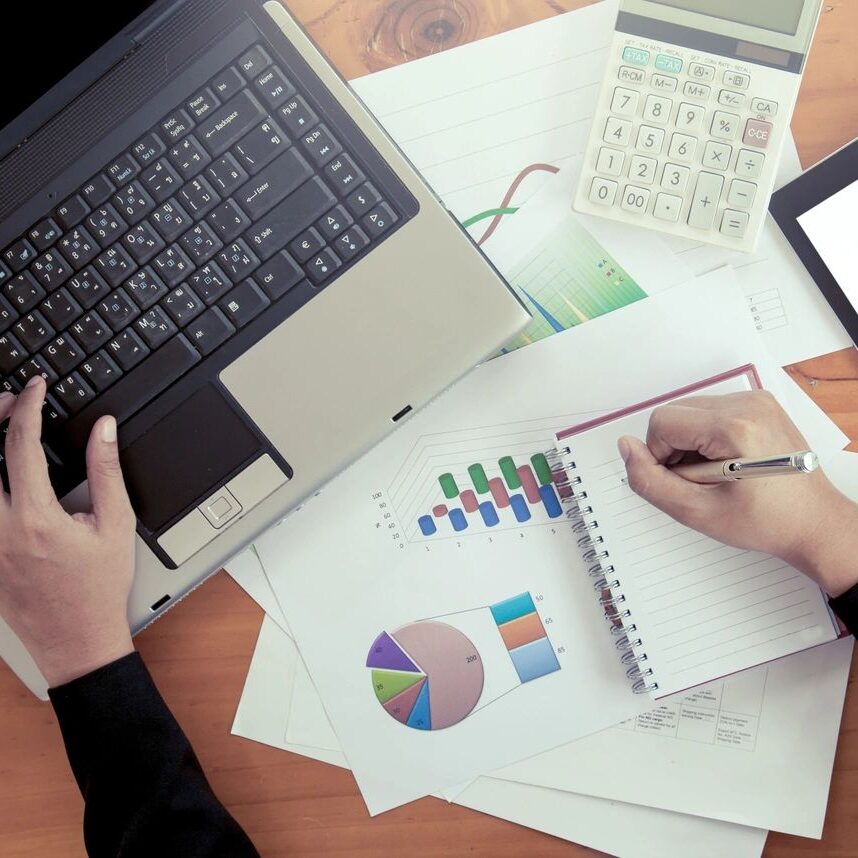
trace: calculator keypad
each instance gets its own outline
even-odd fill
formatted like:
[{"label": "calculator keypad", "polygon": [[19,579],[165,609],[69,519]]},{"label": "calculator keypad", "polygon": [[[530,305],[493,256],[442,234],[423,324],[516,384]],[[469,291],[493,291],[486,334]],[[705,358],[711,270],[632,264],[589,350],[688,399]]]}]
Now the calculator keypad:
[{"label": "calculator keypad", "polygon": [[774,178],[775,150],[785,130],[794,97],[781,72],[717,57],[703,56],[681,48],[631,40],[626,34],[616,33],[613,54],[588,149],[576,205],[582,211],[735,248],[751,249],[763,220]]}]

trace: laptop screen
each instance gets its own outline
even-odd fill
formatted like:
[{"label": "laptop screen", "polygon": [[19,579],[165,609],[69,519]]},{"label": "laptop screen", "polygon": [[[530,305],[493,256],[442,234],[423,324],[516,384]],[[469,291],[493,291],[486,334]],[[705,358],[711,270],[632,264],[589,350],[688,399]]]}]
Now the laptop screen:
[{"label": "laptop screen", "polygon": [[[0,107],[0,129],[2,129],[150,6],[154,0],[121,0],[121,2],[100,3],[91,5],[68,2],[56,2],[48,4],[30,4],[31,12],[23,12],[21,3],[13,18],[15,26],[5,28],[5,36],[11,36],[16,29],[20,38],[25,40],[28,48],[18,56],[29,55],[29,59],[21,74],[14,74],[4,87]],[[6,67],[7,72],[14,72],[14,66],[9,62]]]}]

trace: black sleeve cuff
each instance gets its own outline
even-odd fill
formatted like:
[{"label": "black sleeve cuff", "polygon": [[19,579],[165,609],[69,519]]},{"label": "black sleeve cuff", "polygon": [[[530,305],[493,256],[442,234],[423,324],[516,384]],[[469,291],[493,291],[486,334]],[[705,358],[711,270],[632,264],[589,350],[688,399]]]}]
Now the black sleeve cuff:
[{"label": "black sleeve cuff", "polygon": [[828,603],[830,607],[847,628],[853,636],[858,637],[858,583],[840,596],[829,599]]}]

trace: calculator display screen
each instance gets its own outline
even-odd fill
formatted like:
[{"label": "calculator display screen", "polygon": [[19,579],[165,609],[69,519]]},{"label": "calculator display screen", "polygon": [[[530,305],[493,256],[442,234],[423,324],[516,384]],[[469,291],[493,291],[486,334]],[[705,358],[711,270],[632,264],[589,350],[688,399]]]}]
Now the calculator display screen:
[{"label": "calculator display screen", "polygon": [[650,0],[658,5],[667,6],[716,18],[792,36],[797,34],[806,0]]}]

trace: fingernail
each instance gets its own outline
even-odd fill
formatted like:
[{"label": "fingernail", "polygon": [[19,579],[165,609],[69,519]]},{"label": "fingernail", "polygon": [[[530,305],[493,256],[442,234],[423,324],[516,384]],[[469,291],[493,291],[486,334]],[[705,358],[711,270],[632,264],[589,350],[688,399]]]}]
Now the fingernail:
[{"label": "fingernail", "polygon": [[628,439],[622,436],[618,441],[618,449],[624,463],[628,463],[632,451]]},{"label": "fingernail", "polygon": [[117,439],[117,425],[116,421],[112,416],[103,421],[100,432],[101,440],[106,443],[115,443]]},{"label": "fingernail", "polygon": [[36,375],[29,380],[26,385],[27,388],[31,388],[35,387],[40,384],[43,380],[42,376]]}]

